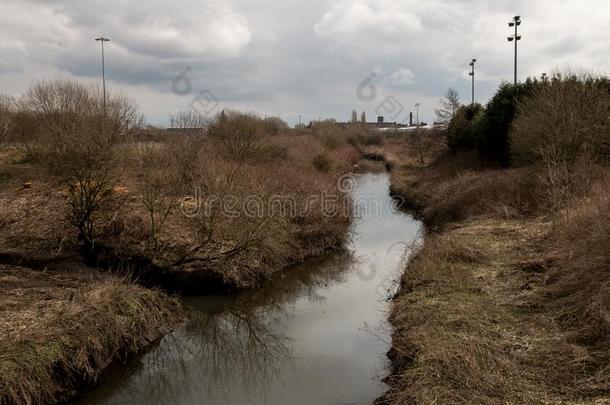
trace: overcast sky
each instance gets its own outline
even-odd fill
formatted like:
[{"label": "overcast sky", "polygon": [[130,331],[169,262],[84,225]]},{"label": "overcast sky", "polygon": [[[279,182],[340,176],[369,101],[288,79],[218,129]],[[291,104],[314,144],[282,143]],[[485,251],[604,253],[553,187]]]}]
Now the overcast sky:
[{"label": "overcast sky", "polygon": [[307,1],[283,0],[155,0],[139,1],[117,0],[0,0],[0,92],[18,95],[35,80],[60,77],[100,83],[100,47],[93,39],[101,34],[112,39],[106,46],[107,85],[113,91],[119,91],[134,99],[149,122],[163,125],[174,110],[193,107],[207,113],[229,108],[280,116],[291,124],[321,117],[348,120],[353,109],[365,110],[370,121],[379,113],[402,122],[417,101],[421,103],[420,119],[432,122],[438,101],[449,86],[457,89],[464,101],[470,100],[469,61],[477,57],[477,99],[484,103],[502,80],[512,80],[513,47],[505,38],[511,33],[506,23],[516,14],[522,15],[520,51],[520,78],[561,69],[610,72],[610,3],[606,0],[520,0],[502,1],[480,0],[311,0]]}]

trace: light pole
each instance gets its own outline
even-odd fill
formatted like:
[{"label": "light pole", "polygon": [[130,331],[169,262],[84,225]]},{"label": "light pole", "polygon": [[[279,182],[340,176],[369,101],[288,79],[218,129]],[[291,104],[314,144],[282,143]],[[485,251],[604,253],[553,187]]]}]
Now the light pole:
[{"label": "light pole", "polygon": [[103,106],[104,114],[106,111],[106,95],[105,74],[105,67],[104,46],[104,42],[109,42],[110,40],[109,39],[102,36],[99,37],[94,40],[100,42],[101,42],[101,48],[102,64],[102,68],[103,90]]},{"label": "light pole", "polygon": [[509,36],[508,39],[509,43],[514,41],[515,48],[514,46],[514,84],[517,85],[517,54],[518,42],[522,37],[518,33],[518,28],[521,24],[521,20],[520,16],[515,16],[512,21],[508,22],[509,27],[514,27],[515,31],[514,35]]},{"label": "light pole", "polygon": [[471,68],[471,72],[469,74],[472,78],[472,105],[474,105],[475,101],[475,64],[477,61],[476,59],[472,59],[472,60],[470,63]]},{"label": "light pole", "polygon": [[419,117],[418,119],[419,112],[419,108],[421,105],[421,103],[417,103],[415,104],[416,110],[416,127],[419,127]]}]

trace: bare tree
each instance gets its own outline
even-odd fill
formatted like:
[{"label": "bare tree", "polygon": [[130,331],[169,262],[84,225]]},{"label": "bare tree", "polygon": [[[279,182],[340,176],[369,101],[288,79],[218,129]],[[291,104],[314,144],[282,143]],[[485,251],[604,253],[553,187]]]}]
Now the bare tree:
[{"label": "bare tree", "polygon": [[12,115],[9,131],[9,135],[13,142],[14,142],[25,151],[25,159],[30,161],[35,159],[39,156],[38,149],[40,145],[39,136],[40,121],[34,113],[19,109]]},{"label": "bare tree", "polygon": [[435,109],[436,118],[437,122],[443,123],[447,123],[454,117],[458,110],[460,106],[459,96],[457,91],[450,87],[444,97],[440,100],[441,108],[436,110]]},{"label": "bare tree", "polygon": [[358,122],[358,118],[357,111],[354,109],[352,112],[351,119],[351,123],[356,123]]},{"label": "bare tree", "polygon": [[166,150],[153,147],[149,147],[139,151],[137,165],[137,173],[142,194],[140,198],[148,214],[150,229],[150,239],[152,246],[153,254],[153,258],[159,253],[160,247],[160,235],[170,215],[176,206],[177,199],[175,195],[180,184],[180,179],[176,172],[176,166],[171,155]]},{"label": "bare tree", "polygon": [[262,120],[255,115],[228,111],[229,112],[222,111],[209,126],[208,131],[210,137],[221,145],[227,158],[237,162],[244,162],[254,157],[260,149],[265,126]]},{"label": "bare tree", "polygon": [[186,110],[181,110],[175,113],[170,116],[170,127],[178,129],[186,129],[195,131],[195,132],[199,130],[203,131],[207,127],[209,120],[205,116],[191,108]]},{"label": "bare tree", "polygon": [[360,122],[364,125],[367,121],[366,120],[366,115],[364,111],[361,114]]},{"label": "bare tree", "polygon": [[14,104],[14,100],[11,96],[5,95],[0,94],[0,142],[8,143],[9,134],[13,117],[15,112]]},{"label": "bare tree", "polygon": [[411,141],[417,158],[417,163],[422,166],[425,166],[431,150],[433,149],[435,143],[427,131],[418,129],[413,136]]},{"label": "bare tree", "polygon": [[606,164],[610,161],[610,94],[605,81],[586,76],[579,77],[566,75],[566,78],[559,77],[541,87],[535,94],[520,104],[519,113],[513,123],[511,133],[511,156],[513,164],[536,164],[541,167],[540,176],[545,186],[553,217],[554,225],[559,214],[563,212],[569,221],[569,199],[588,190],[591,184],[590,164],[597,161]]},{"label": "bare tree", "polygon": [[569,77],[565,79],[557,79],[541,88],[532,96],[521,103],[518,114],[513,124],[511,134],[511,148],[513,163],[534,163],[551,157],[555,160],[573,164],[583,157],[592,157],[602,160],[610,161],[610,113],[610,92],[594,79],[585,76],[580,78],[576,77]]},{"label": "bare tree", "polygon": [[141,120],[134,107],[126,98],[115,96],[106,99],[105,108],[101,92],[96,88],[86,87],[77,83],[61,80],[47,82],[39,82],[32,87],[21,101],[21,106],[26,113],[36,117],[39,126],[35,140],[38,145],[37,152],[41,162],[67,187],[67,198],[70,209],[68,220],[78,231],[78,237],[83,249],[83,255],[87,261],[95,259],[95,252],[97,232],[96,223],[102,213],[111,208],[119,199],[113,190],[118,178],[115,148],[128,137],[131,130],[138,126]]}]

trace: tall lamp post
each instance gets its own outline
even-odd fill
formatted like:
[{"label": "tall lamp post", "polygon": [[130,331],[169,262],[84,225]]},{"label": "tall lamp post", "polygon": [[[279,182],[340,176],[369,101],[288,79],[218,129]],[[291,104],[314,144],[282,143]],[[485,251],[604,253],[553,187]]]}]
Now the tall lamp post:
[{"label": "tall lamp post", "polygon": [[474,105],[475,101],[475,64],[477,61],[476,59],[472,59],[472,60],[470,63],[471,68],[471,72],[469,74],[472,78],[472,105]]},{"label": "tall lamp post", "polygon": [[517,85],[517,55],[518,41],[522,39],[521,35],[518,34],[518,28],[521,24],[521,16],[515,16],[512,21],[508,22],[509,27],[514,27],[515,32],[514,35],[509,36],[508,39],[509,43],[514,41],[514,84]]},{"label": "tall lamp post", "polygon": [[102,66],[102,70],[103,92],[103,106],[104,114],[106,111],[106,95],[105,74],[105,67],[104,46],[104,42],[109,42],[110,40],[109,39],[102,36],[95,38],[95,41],[101,42],[101,48]]},{"label": "tall lamp post", "polygon": [[421,105],[421,103],[417,103],[415,104],[416,110],[416,127],[419,127],[419,117],[418,119],[419,113],[419,108]]}]

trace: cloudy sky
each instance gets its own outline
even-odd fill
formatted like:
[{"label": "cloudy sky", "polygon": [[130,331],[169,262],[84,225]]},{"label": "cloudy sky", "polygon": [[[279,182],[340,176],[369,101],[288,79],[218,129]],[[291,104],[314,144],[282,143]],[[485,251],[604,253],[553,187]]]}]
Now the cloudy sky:
[{"label": "cloudy sky", "polygon": [[456,88],[465,102],[470,99],[469,60],[477,57],[477,99],[484,103],[502,80],[512,80],[513,49],[506,39],[510,32],[506,22],[519,13],[522,17],[520,52],[520,78],[563,69],[610,72],[610,5],[607,0],[517,0],[507,1],[473,0],[213,0],[136,1],[120,0],[0,0],[0,92],[18,95],[35,80],[60,77],[100,83],[100,47],[93,39],[101,34],[112,39],[106,46],[107,85],[113,91],[119,91],[134,99],[150,123],[164,124],[169,114],[181,108],[196,108],[204,113],[229,108],[280,116],[292,124],[325,116],[347,121],[353,109],[366,111],[369,120],[380,113],[388,119],[404,120],[416,102],[421,102],[420,119],[432,122],[439,99],[449,86]]}]

